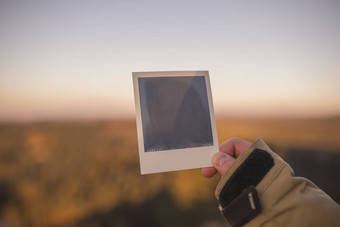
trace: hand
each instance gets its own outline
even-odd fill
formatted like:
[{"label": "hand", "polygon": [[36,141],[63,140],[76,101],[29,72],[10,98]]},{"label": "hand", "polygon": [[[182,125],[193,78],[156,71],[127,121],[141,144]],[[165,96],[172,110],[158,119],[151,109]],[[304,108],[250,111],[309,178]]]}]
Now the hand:
[{"label": "hand", "polygon": [[215,153],[212,158],[212,163],[215,167],[211,167],[203,168],[201,172],[203,176],[208,178],[213,176],[218,172],[222,175],[224,175],[233,163],[237,157],[251,145],[252,144],[248,141],[237,138],[232,138],[221,144],[219,148],[220,152]]}]

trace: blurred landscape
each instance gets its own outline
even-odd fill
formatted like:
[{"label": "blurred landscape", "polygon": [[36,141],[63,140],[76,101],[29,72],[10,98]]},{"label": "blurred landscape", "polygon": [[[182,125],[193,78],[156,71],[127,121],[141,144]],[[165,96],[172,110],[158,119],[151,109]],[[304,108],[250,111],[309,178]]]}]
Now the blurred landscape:
[{"label": "blurred landscape", "polygon": [[[111,121],[66,121],[23,123],[0,123],[0,226],[195,226],[210,227],[223,225],[224,221],[218,211],[214,192],[219,176],[207,180],[200,175],[200,169],[140,176],[139,166],[136,125],[134,120],[113,120]],[[253,141],[259,136],[275,151],[290,162],[298,175],[307,176],[340,203],[339,167],[340,161],[340,117],[323,119],[242,119],[220,118],[216,121],[220,144],[231,137],[238,137]]]}]

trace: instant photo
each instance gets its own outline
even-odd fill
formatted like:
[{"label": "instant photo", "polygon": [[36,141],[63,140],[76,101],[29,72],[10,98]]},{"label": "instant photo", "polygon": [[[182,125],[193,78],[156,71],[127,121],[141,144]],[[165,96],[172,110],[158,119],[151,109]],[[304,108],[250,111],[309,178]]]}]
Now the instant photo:
[{"label": "instant photo", "polygon": [[142,174],[204,167],[211,166],[210,158],[213,153],[218,151],[218,146],[216,128],[210,86],[209,76],[207,71],[171,71],[167,72],[141,72],[133,73],[133,77],[136,109],[136,117],[140,162]]},{"label": "instant photo", "polygon": [[212,146],[213,142],[208,99],[205,80],[204,76],[189,76],[185,77],[151,77],[138,79],[140,96],[141,112],[144,140],[144,151],[146,152],[197,147]]}]

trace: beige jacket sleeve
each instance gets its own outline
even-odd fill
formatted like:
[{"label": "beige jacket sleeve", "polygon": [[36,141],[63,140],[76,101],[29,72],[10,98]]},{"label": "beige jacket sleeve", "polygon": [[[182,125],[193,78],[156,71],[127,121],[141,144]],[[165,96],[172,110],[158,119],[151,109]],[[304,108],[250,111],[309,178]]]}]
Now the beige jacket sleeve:
[{"label": "beige jacket sleeve", "polygon": [[[295,177],[292,168],[269,148],[261,139],[257,139],[250,147],[239,156],[231,167],[221,179],[217,186],[215,193],[218,200],[220,200],[224,187],[228,187],[228,182],[235,181],[234,176],[238,169],[242,166],[242,168],[248,168],[248,172],[254,169],[249,170],[249,167],[241,165],[247,160],[254,150],[259,149],[268,153],[272,158],[273,164],[260,181],[255,185],[261,209],[260,211],[244,223],[238,224],[234,222],[232,226],[291,226],[340,226],[340,206],[332,200],[329,196],[310,181],[301,177]],[[231,217],[239,215],[242,217],[242,212],[248,209],[244,202],[241,210],[231,208],[235,213],[230,213]],[[235,197],[227,206],[232,203],[237,204],[239,195]],[[254,207],[253,201],[249,201],[249,206]],[[231,221],[226,218],[229,225]],[[220,207],[221,211],[226,207]]]}]

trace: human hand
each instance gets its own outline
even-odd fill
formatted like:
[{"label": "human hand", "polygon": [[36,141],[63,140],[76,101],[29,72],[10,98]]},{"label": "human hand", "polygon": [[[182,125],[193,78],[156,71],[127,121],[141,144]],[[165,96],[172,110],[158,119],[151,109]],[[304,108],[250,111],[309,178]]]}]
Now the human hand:
[{"label": "human hand", "polygon": [[237,138],[232,138],[221,144],[219,148],[220,152],[215,153],[212,158],[212,163],[215,167],[211,167],[203,168],[201,172],[203,176],[208,178],[212,177],[218,172],[222,175],[224,175],[233,163],[237,157],[251,145],[252,144],[248,141]]}]

